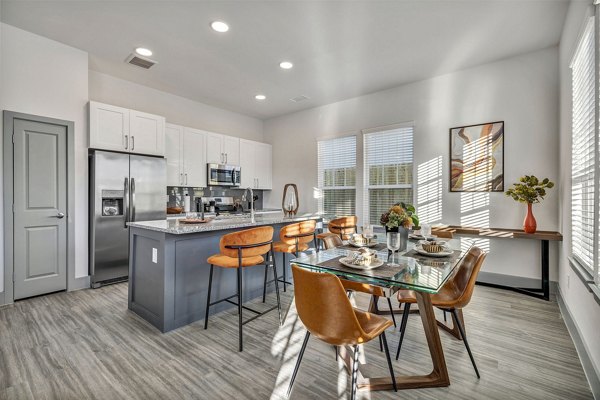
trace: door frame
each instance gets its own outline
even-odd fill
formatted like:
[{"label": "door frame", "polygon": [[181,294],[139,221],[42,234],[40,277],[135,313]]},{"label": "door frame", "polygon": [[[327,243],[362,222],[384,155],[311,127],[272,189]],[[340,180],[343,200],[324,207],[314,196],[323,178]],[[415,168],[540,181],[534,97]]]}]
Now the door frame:
[{"label": "door frame", "polygon": [[74,122],[4,110],[3,115],[3,182],[4,246],[4,292],[0,293],[0,305],[14,303],[14,225],[13,202],[14,194],[13,187],[14,169],[13,142],[14,120],[22,120],[64,126],[67,130],[67,243],[66,287],[68,291],[78,288],[82,286],[75,277],[75,224],[76,218],[75,207],[74,128]]}]

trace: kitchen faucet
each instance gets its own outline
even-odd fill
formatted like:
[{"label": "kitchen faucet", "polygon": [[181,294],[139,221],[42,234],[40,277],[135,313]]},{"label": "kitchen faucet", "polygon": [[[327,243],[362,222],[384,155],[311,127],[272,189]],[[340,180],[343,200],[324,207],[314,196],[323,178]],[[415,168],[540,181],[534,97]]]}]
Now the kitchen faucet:
[{"label": "kitchen faucet", "polygon": [[253,191],[251,187],[247,187],[249,188],[246,188],[242,197],[242,201],[247,201],[246,193],[249,191],[250,191],[250,204],[251,222],[255,222],[254,205],[254,196]]}]

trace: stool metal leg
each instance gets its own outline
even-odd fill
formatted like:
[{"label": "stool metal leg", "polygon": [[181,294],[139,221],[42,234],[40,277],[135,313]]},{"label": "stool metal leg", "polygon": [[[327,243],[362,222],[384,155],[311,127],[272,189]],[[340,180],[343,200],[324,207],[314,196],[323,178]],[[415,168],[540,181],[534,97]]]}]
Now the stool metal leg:
[{"label": "stool metal leg", "polygon": [[287,268],[286,257],[286,253],[284,252],[282,252],[283,264],[283,282],[284,292],[286,292],[287,284],[286,270]]},{"label": "stool metal leg", "polygon": [[238,297],[237,295],[238,305],[239,335],[239,352],[243,351],[243,337],[242,308],[242,259],[241,250],[238,250],[238,262],[239,260],[237,275]]},{"label": "stool metal leg", "polygon": [[[269,268],[268,264],[266,265],[265,266],[264,282],[263,291],[263,295],[262,302],[265,303],[266,301],[266,291],[268,272],[268,268]],[[271,256],[273,255],[271,254],[270,254]],[[274,261],[274,256],[273,259]]]},{"label": "stool metal leg", "polygon": [[209,278],[208,294],[207,297],[206,308],[204,325],[204,329],[207,329],[209,314],[211,295],[212,282],[213,272],[214,267],[211,263],[210,267]]},{"label": "stool metal leg", "polygon": [[280,327],[283,323],[282,318],[280,296],[278,284],[278,277],[276,264],[275,259],[275,253],[273,252],[272,245],[271,246],[271,255],[273,262],[273,266],[274,281],[276,294],[278,310]]}]

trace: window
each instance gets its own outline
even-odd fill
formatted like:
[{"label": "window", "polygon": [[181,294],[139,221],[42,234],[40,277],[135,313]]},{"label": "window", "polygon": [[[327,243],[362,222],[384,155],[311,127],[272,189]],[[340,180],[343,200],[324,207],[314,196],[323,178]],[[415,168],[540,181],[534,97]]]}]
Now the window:
[{"label": "window", "polygon": [[323,213],[327,219],[331,219],[337,216],[350,215],[355,215],[356,211],[356,136],[345,137],[318,141],[318,188],[319,190],[318,201],[319,212]]},{"label": "window", "polygon": [[364,152],[364,221],[374,225],[379,225],[380,216],[393,204],[399,202],[413,203],[413,127],[400,125],[383,129],[365,131],[363,136]]},{"label": "window", "polygon": [[573,58],[571,66],[572,74],[572,170],[571,239],[572,255],[579,263],[593,273],[596,267],[595,242],[598,236],[594,221],[594,199],[597,189],[594,184],[597,153],[595,153],[596,129],[596,111],[595,86],[598,78],[595,74],[595,55],[594,22],[590,20],[582,36]]}]

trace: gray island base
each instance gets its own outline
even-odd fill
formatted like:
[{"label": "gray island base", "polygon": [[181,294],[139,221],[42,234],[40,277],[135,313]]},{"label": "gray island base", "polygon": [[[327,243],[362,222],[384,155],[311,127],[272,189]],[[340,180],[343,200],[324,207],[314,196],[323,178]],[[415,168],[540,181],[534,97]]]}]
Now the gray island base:
[{"label": "gray island base", "polygon": [[[176,220],[165,220],[130,223],[130,250],[128,308],[164,333],[205,318],[208,285],[209,265],[206,260],[209,256],[219,253],[219,239],[225,234],[258,226],[271,225],[274,229],[274,241],[278,240],[279,231],[281,227],[294,222],[312,219],[321,221],[320,215],[310,214],[287,218],[282,214],[257,216],[252,223],[249,217],[238,217],[216,220],[203,224],[185,225]],[[219,299],[233,295],[237,292],[237,277],[236,269],[214,268],[211,300]],[[262,296],[265,269],[262,265],[243,268],[243,302]],[[235,306],[226,302],[211,307],[211,315]],[[282,256],[276,252],[277,267],[280,278],[282,274]],[[270,284],[267,289],[269,293],[274,291],[274,285]],[[291,280],[288,261],[287,279]],[[267,296],[267,302],[271,303],[275,301]]]}]

